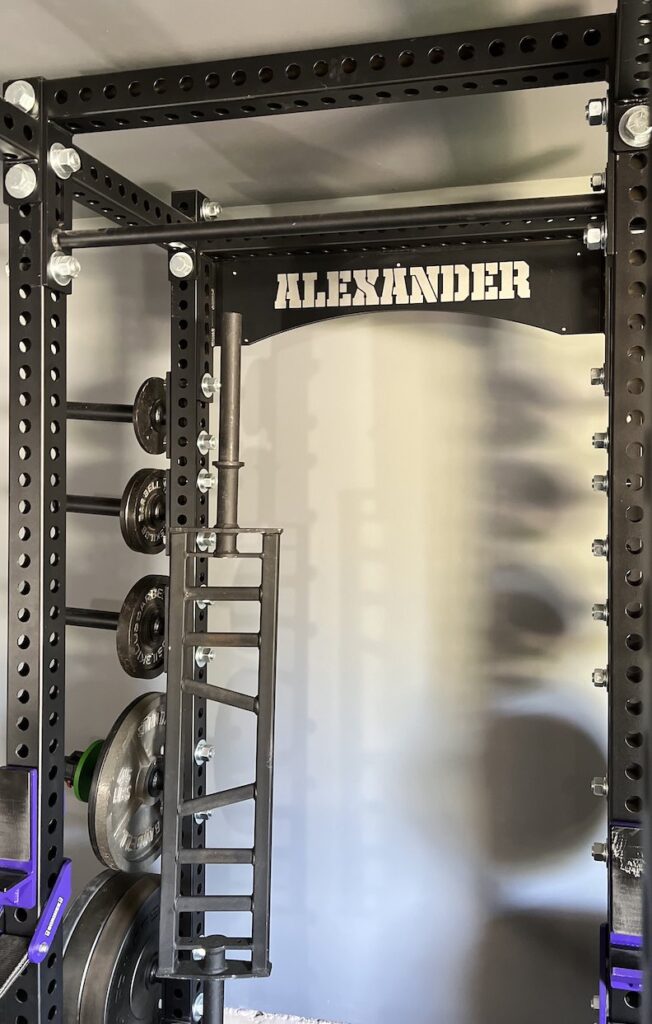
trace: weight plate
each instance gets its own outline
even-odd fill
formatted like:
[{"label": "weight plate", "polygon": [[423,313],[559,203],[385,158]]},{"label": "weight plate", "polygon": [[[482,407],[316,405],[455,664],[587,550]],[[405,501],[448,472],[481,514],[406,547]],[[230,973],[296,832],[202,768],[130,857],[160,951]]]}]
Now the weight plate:
[{"label": "weight plate", "polygon": [[135,398],[133,408],[133,422],[136,438],[143,449],[150,454],[161,454],[165,451],[166,435],[166,393],[165,382],[162,378],[152,377],[146,379],[140,387]]},{"label": "weight plate", "polygon": [[123,537],[128,546],[135,551],[153,554],[162,551],[165,545],[166,487],[166,471],[155,469],[142,469],[133,475],[126,486],[121,503],[120,521]]},{"label": "weight plate", "polygon": [[92,743],[82,752],[74,771],[73,780],[73,791],[75,796],[79,801],[87,803],[89,799],[92,779],[96,764],[103,745],[103,740],[97,740]]},{"label": "weight plate", "polygon": [[153,875],[128,876],[110,871],[98,876],[71,907],[64,924],[64,1021],[68,1024],[157,1024],[161,985],[156,978],[159,910],[159,878]]},{"label": "weight plate", "polygon": [[100,861],[108,867],[124,872],[142,871],[152,866],[160,853],[162,822],[162,761],[165,738],[165,695],[154,692],[136,698],[118,718],[104,744],[94,772],[88,808],[89,835],[94,852]]},{"label": "weight plate", "polygon": [[167,577],[158,575],[148,575],[139,580],[128,593],[121,610],[117,628],[116,641],[118,657],[125,672],[135,678],[151,679],[161,674],[164,669],[165,641],[165,592],[168,581]]}]

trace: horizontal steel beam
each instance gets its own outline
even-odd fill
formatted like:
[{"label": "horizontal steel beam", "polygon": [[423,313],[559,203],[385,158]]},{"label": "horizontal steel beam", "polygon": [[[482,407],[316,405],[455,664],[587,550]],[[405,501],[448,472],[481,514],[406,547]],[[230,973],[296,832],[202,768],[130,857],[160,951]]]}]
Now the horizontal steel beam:
[{"label": "horizontal steel beam", "polygon": [[39,125],[32,117],[26,114],[18,108],[8,103],[4,99],[0,99],[0,153],[5,156],[26,157],[36,159],[38,155],[38,141]]},{"label": "horizontal steel beam", "polygon": [[605,80],[615,40],[615,17],[606,15],[424,37],[291,52],[267,56],[223,60],[58,79],[46,83],[48,116],[71,132],[89,132],[218,120],[463,95]]}]

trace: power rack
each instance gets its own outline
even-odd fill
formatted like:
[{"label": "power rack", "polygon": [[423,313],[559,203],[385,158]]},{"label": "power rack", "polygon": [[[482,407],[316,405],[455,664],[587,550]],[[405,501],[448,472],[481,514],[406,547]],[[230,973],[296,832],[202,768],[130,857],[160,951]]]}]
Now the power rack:
[{"label": "power rack", "polygon": [[[269,973],[269,894],[278,530],[260,530],[261,586],[234,597],[261,603],[260,628],[255,634],[214,633],[208,630],[205,601],[235,598],[207,581],[211,560],[240,555],[237,501],[240,346],[317,319],[402,306],[468,312],[521,321],[561,333],[605,332],[605,362],[591,376],[608,398],[608,433],[595,436],[595,446],[608,448],[607,470],[592,485],[607,494],[609,533],[593,550],[608,555],[608,597],[592,610],[608,627],[608,665],[594,670],[593,681],[608,691],[609,739],[608,776],[593,787],[608,798],[608,835],[592,854],[607,863],[609,895],[595,1008],[600,1024],[652,1022],[650,966],[641,949],[652,906],[642,891],[643,856],[652,828],[644,799],[651,764],[645,741],[650,719],[652,540],[647,522],[652,510],[649,326],[649,69],[652,33],[651,0],[620,0],[613,15],[242,59],[61,79],[10,83],[0,104],[0,148],[4,156],[4,200],[9,209],[10,329],[10,444],[7,765],[0,783],[0,799],[13,827],[0,831],[5,907],[0,962],[5,988],[1,1018],[11,1024],[70,1023],[59,920],[69,892],[69,867],[63,858],[66,508],[66,300],[78,267],[73,253],[83,247],[158,244],[167,248],[171,297],[171,361],[166,385],[167,547],[171,565],[164,606],[167,677],[163,807],[163,836],[157,976],[164,980],[158,1018],[165,1022],[200,1019],[222,1021],[224,978]],[[608,82],[609,97],[589,103],[588,120],[608,131],[608,165],[587,196],[285,218],[218,221],[215,205],[197,191],[177,192],[169,205],[84,152],[77,142],[84,133],[253,117],[593,82]],[[257,757],[251,785],[206,795],[202,761],[194,756],[204,737],[206,700],[217,700],[257,715]],[[249,698],[206,682],[206,667],[216,647],[254,645],[259,651],[258,696]],[[256,807],[252,848],[205,850],[202,818],[215,807],[247,799]],[[253,890],[235,898],[205,894],[206,864],[252,863]],[[243,936],[206,936],[204,913],[216,909],[251,913],[252,929]],[[209,404],[218,387],[213,373],[213,348],[220,351],[222,387],[217,475],[210,466]],[[107,230],[72,230],[73,201],[118,225]],[[207,492],[218,485],[218,521],[209,524]],[[123,406],[107,418],[126,418]],[[110,1019],[106,1008],[92,1023]]]}]

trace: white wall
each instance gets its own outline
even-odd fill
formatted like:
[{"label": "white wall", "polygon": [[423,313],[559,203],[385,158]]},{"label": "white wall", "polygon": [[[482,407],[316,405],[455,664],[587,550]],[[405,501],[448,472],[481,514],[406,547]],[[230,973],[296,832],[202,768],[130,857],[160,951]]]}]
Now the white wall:
[{"label": "white wall", "polygon": [[[590,861],[589,846],[604,833],[603,808],[588,792],[589,778],[604,767],[604,695],[591,690],[590,670],[605,661],[605,632],[590,621],[590,603],[605,594],[604,566],[592,561],[589,541],[605,531],[606,504],[590,490],[590,477],[605,461],[590,449],[591,432],[604,427],[607,403],[588,386],[588,368],[601,361],[602,338],[558,338],[526,327],[448,315],[389,313],[309,326],[244,353],[242,523],[283,526],[272,945],[273,973],[270,981],[228,984],[229,1004],[357,1024],[517,1024],[558,1020],[590,1021],[589,999],[597,977],[597,924],[604,912],[606,873]],[[86,253],[70,307],[69,397],[130,402],[141,379],[168,367],[168,303],[163,256],[129,249],[117,254]],[[78,746],[106,732],[124,705],[145,687],[119,670],[111,634],[68,629],[68,747]],[[114,520],[69,517],[68,602],[116,608],[135,579],[149,571],[165,571],[165,559],[136,556],[124,547]],[[166,462],[142,454],[127,426],[70,425],[69,490],[118,494],[134,469]],[[247,781],[250,736],[228,708],[211,727],[217,740],[219,784]],[[88,847],[82,808],[68,801],[67,851],[74,859],[76,888],[99,868]],[[228,846],[243,826],[234,809],[213,821],[208,841]],[[245,664],[235,660],[211,668],[214,681],[247,674]],[[5,445],[0,475],[6,486]],[[239,883],[235,873],[219,890]]]}]

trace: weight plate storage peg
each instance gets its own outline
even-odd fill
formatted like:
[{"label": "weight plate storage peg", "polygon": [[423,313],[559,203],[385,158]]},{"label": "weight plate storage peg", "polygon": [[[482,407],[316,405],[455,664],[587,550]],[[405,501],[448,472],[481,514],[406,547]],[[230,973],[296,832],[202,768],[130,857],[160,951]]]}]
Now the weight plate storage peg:
[{"label": "weight plate storage peg", "polygon": [[148,575],[137,582],[128,593],[121,610],[117,626],[116,644],[119,661],[127,674],[137,678],[152,679],[164,672],[165,646],[165,596],[168,580],[166,576]]},{"label": "weight plate storage peg", "polygon": [[163,550],[165,545],[166,515],[166,474],[164,470],[152,469],[142,469],[133,475],[126,486],[121,503],[120,522],[123,537],[127,545],[133,550],[154,555]]},{"label": "weight plate storage peg", "polygon": [[165,731],[165,697],[163,693],[152,692],[136,698],[118,718],[103,745],[97,759],[90,789],[88,820],[91,844],[98,859],[107,867],[124,872],[144,871],[152,866],[160,854],[162,827],[162,790]]},{"label": "weight plate storage peg", "polygon": [[67,1024],[158,1024],[162,988],[157,978],[158,930],[160,907],[160,885],[158,876],[147,874],[129,875],[108,870],[93,879],[68,910],[64,923],[63,996],[63,1021]]},{"label": "weight plate storage peg", "polygon": [[136,437],[142,448],[150,454],[163,454],[166,446],[166,393],[165,382],[162,378],[151,377],[146,379],[140,387],[135,398],[133,408],[133,424]]}]

